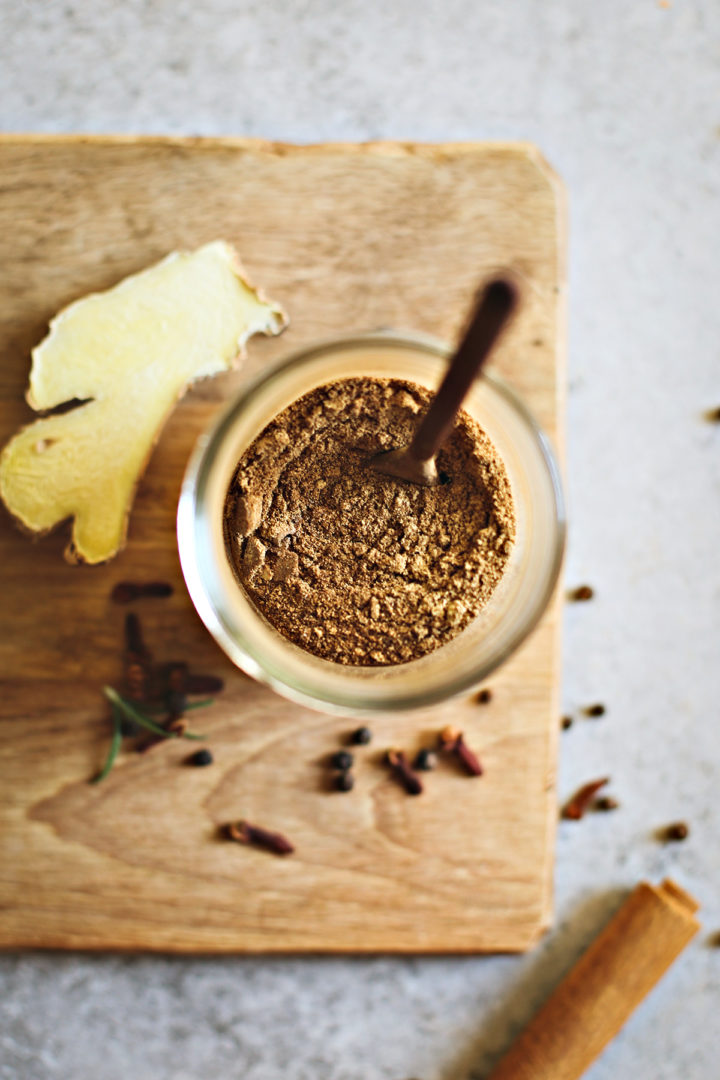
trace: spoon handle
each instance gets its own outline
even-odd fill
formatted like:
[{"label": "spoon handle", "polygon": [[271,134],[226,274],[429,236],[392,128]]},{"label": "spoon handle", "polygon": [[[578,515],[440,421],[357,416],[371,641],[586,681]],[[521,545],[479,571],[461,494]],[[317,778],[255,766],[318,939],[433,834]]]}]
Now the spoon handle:
[{"label": "spoon handle", "polygon": [[456,416],[470,387],[504,327],[517,306],[518,290],[508,278],[497,278],[488,283],[482,292],[465,334],[451,360],[448,369],[427,413],[418,427],[408,451],[410,456],[420,462],[431,460],[448,437]]}]

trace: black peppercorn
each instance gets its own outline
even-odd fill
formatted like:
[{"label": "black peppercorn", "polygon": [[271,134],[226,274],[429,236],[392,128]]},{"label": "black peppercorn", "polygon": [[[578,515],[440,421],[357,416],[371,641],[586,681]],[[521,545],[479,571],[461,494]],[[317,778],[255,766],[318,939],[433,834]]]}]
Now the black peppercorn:
[{"label": "black peppercorn", "polygon": [[595,801],[594,806],[596,810],[605,812],[617,809],[619,805],[618,801],[613,796],[602,796]]},{"label": "black peppercorn", "polygon": [[573,717],[565,715],[567,716],[562,717],[561,722],[561,726],[563,730],[568,730],[572,726],[573,722]]},{"label": "black peppercorn", "polygon": [[414,762],[414,767],[419,770],[424,771],[430,771],[436,767],[437,761],[437,755],[431,750],[424,748],[417,753]]},{"label": "black peppercorn", "polygon": [[200,749],[189,758],[189,761],[192,765],[201,767],[203,766],[207,766],[213,763],[213,756],[209,749]]},{"label": "black peppercorn", "polygon": [[331,758],[331,764],[333,768],[340,770],[345,771],[351,768],[353,764],[353,755],[347,751],[341,750],[334,753]]},{"label": "black peppercorn", "polygon": [[356,729],[352,734],[350,740],[352,744],[359,745],[367,745],[372,740],[372,731],[367,727],[363,726]]},{"label": "black peppercorn", "polygon": [[596,718],[604,715],[606,710],[604,705],[599,703],[588,706],[584,711],[587,716]]},{"label": "black peppercorn", "polygon": [[351,772],[346,770],[338,773],[335,777],[334,782],[335,786],[338,791],[347,792],[351,791],[354,786],[354,778]]},{"label": "black peppercorn", "polygon": [[492,699],[492,693],[490,689],[484,688],[477,693],[475,700],[477,704],[485,704],[489,703]]}]

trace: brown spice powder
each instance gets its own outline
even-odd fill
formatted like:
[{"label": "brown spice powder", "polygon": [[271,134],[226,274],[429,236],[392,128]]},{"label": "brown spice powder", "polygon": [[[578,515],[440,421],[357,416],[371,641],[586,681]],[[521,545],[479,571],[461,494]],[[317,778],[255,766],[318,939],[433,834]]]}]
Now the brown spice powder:
[{"label": "brown spice powder", "polygon": [[408,444],[433,394],[410,381],[355,377],[326,384],[298,399],[274,419],[243,454],[227,494],[224,523],[227,552],[237,578],[260,612],[283,636],[321,658],[348,665],[373,666],[403,663],[427,654],[458,635],[490,598],[505,569],[515,532],[512,497],[504,465],[486,434],[468,414],[461,413],[451,436],[437,458],[446,482],[431,489],[386,477],[366,468],[367,458],[375,452]]}]

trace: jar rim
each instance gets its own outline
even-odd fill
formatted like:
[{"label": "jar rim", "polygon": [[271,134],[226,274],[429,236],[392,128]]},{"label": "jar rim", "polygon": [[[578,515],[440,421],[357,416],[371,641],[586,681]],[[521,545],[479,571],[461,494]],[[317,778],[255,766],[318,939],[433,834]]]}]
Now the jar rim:
[{"label": "jar rim", "polygon": [[351,692],[319,691],[316,678],[299,685],[297,680],[286,678],[265,662],[245,636],[234,631],[213,602],[204,579],[197,534],[198,506],[202,506],[214,457],[247,405],[301,365],[341,351],[379,347],[417,350],[443,360],[451,354],[450,346],[429,334],[384,328],[370,331],[335,336],[290,353],[268,369],[249,379],[199,438],[189,460],[181,488],[177,516],[177,538],[181,566],[190,597],[203,623],[229,658],[245,672],[289,699],[306,706],[354,716],[370,716],[380,711],[393,712],[430,706],[468,692],[510,657],[537,626],[555,590],[562,563],[566,537],[566,517],[560,469],[547,436],[519,395],[501,378],[491,372],[484,372],[481,379],[503,399],[533,439],[549,484],[555,528],[551,556],[542,589],[511,639],[491,660],[457,677],[449,671],[447,681],[433,690],[409,690],[362,698],[362,682]]}]

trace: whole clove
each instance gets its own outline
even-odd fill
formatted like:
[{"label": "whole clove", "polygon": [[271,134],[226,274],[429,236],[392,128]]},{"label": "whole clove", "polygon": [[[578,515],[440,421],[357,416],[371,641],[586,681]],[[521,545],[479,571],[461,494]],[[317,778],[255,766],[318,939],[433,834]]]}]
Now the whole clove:
[{"label": "whole clove", "polygon": [[111,599],[116,603],[122,604],[130,603],[142,598],[151,597],[162,598],[169,597],[174,591],[171,584],[159,581],[143,583],[126,581],[121,581],[114,586],[111,593]]},{"label": "whole clove", "polygon": [[[152,654],[145,643],[141,621],[135,612],[127,612],[124,621],[124,678],[121,693],[112,687],[103,687],[103,693],[111,703],[113,720],[113,740],[105,766],[95,781],[105,778],[117,757],[118,739],[139,735],[144,730],[150,733],[136,748],[141,754],[169,738],[200,739],[201,735],[188,731],[184,714],[186,710],[199,708],[212,704],[211,699],[187,703],[187,692],[203,694],[209,691],[215,693],[223,689],[223,681],[217,677],[205,675],[190,676],[186,662],[153,663]],[[149,583],[150,595],[168,595],[168,587],[163,583]],[[167,711],[165,722],[159,723],[155,717],[164,707]]]},{"label": "whole clove", "polygon": [[683,821],[669,824],[664,831],[664,835],[667,840],[674,841],[683,841],[689,836],[689,826]]},{"label": "whole clove", "polygon": [[136,657],[142,657],[146,659],[150,659],[150,653],[145,644],[140,619],[135,613],[131,612],[126,615],[124,623],[126,652]]},{"label": "whole clove", "polygon": [[147,679],[147,672],[145,666],[134,661],[126,664],[125,671],[125,684],[128,695],[132,700],[141,701],[145,698],[145,694]]},{"label": "whole clove", "polygon": [[[149,684],[151,680],[151,654],[145,643],[139,618],[135,613],[127,613],[125,620],[124,686],[128,697],[137,702],[143,702],[147,699]],[[133,729],[132,724],[127,718],[123,718],[123,734],[132,734],[137,733],[137,728]]]},{"label": "whole clove", "polygon": [[441,732],[439,736],[439,749],[456,757],[469,775],[478,776],[483,775],[483,768],[477,756],[465,742],[463,733],[449,724]]},{"label": "whole clove", "polygon": [[604,786],[609,783],[609,776],[601,779],[589,782],[582,786],[568,802],[563,807],[561,816],[566,819],[573,820],[580,820],[589,808],[597,792]]},{"label": "whole clove", "polygon": [[211,695],[222,692],[224,688],[224,683],[223,679],[217,676],[206,674],[197,674],[187,673],[183,688],[185,693],[189,695]]},{"label": "whole clove", "polygon": [[569,598],[574,601],[578,601],[582,602],[591,600],[594,596],[594,591],[592,587],[588,585],[581,585],[570,592]]},{"label": "whole clove", "polygon": [[169,690],[166,696],[166,704],[169,711],[174,714],[181,715],[187,710],[187,695],[180,690]]},{"label": "whole clove", "polygon": [[164,726],[166,731],[179,737],[180,737],[186,733],[188,726],[188,721],[182,716],[171,714]]},{"label": "whole clove", "polygon": [[152,734],[143,742],[136,747],[137,753],[144,753],[156,746],[166,741],[168,737],[181,737],[186,733],[188,726],[188,722],[182,715],[170,713],[161,727],[166,734],[156,733]]},{"label": "whole clove", "polygon": [[413,770],[403,750],[389,749],[385,756],[386,763],[391,767],[393,773],[405,789],[408,794],[413,795],[422,794],[423,786],[421,779]]},{"label": "whole clove", "polygon": [[287,855],[294,852],[294,847],[288,839],[280,833],[270,831],[243,820],[238,822],[225,825],[223,831],[227,838],[236,842],[258,847],[278,855]]},{"label": "whole clove", "polygon": [[188,664],[181,662],[173,662],[175,663],[163,666],[162,673],[165,677],[168,693],[173,692],[184,693],[188,675]]}]

